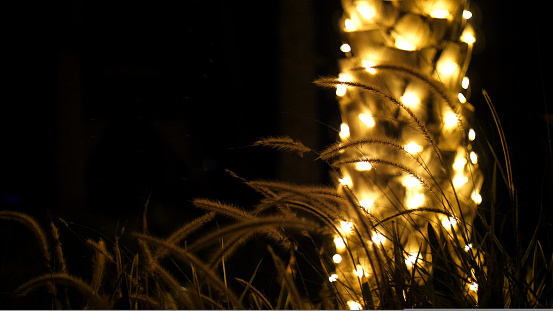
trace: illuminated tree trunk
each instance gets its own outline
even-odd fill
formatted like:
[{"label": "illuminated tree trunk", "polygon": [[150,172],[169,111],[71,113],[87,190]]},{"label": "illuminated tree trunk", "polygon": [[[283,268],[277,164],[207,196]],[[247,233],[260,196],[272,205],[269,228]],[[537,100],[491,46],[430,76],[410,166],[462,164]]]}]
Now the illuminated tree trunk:
[{"label": "illuminated tree trunk", "polygon": [[[391,268],[387,266],[386,256],[397,263],[397,248],[410,272],[416,266],[430,271],[432,266],[427,228],[429,223],[439,233],[441,229],[452,244],[469,251],[471,228],[477,206],[483,200],[479,193],[483,177],[478,168],[478,158],[472,147],[476,132],[469,127],[469,118],[474,109],[467,101],[469,96],[469,80],[465,75],[475,40],[474,31],[469,22],[471,14],[464,0],[405,0],[401,1],[361,0],[342,0],[344,15],[340,23],[343,41],[341,49],[347,57],[339,61],[341,73],[338,79],[320,79],[318,83],[335,85],[343,122],[340,128],[341,143],[324,155],[337,169],[340,188],[349,200],[347,216],[340,220],[340,234],[336,235],[336,272],[329,278],[347,301],[350,308],[365,307],[370,304],[367,294],[363,297],[363,283],[367,284],[377,302],[383,291]],[[466,283],[467,294],[475,290],[476,283]],[[426,276],[415,272],[420,283],[424,283]]]}]

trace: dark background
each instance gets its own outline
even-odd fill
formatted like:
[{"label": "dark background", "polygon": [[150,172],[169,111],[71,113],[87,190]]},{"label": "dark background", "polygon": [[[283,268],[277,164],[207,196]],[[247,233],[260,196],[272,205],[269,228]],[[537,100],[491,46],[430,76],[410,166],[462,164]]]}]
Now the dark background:
[{"label": "dark background", "polygon": [[[250,147],[252,142],[270,135],[289,135],[318,150],[336,140],[340,117],[333,91],[318,88],[310,83],[321,75],[337,75],[337,58],[342,57],[337,25],[341,10],[338,0],[228,1],[108,1],[68,0],[3,4],[2,69],[1,139],[3,156],[0,165],[0,208],[28,212],[40,219],[61,218],[90,226],[110,237],[123,226],[138,226],[149,197],[149,227],[154,231],[167,233],[198,214],[189,203],[194,197],[207,197],[246,206],[256,201],[256,195],[223,170],[228,169],[247,179],[279,179],[300,183],[330,183],[325,168],[312,160],[283,156],[278,152]],[[477,109],[477,130],[483,149],[487,148],[484,137],[499,148],[491,118],[480,91],[484,87],[491,95],[509,142],[525,228],[535,226],[541,204],[546,212],[546,232],[551,230],[551,173],[546,116],[551,97],[551,52],[547,47],[551,38],[551,27],[546,13],[535,4],[499,1],[478,1],[471,5],[477,29],[477,42],[468,74],[472,89],[471,102]],[[481,163],[492,160],[483,153]]]}]

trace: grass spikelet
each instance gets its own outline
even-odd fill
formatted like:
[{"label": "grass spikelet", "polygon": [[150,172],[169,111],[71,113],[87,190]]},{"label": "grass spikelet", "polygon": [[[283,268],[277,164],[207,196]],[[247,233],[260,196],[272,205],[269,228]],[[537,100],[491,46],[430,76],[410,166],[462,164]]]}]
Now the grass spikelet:
[{"label": "grass spikelet", "polygon": [[[177,298],[180,304],[181,308],[187,307],[191,309],[200,309],[203,306],[191,305],[189,299],[187,299],[186,294],[183,292],[182,287],[177,280],[158,263],[153,256],[147,245],[144,241],[140,240],[138,242],[143,252],[146,263],[147,269],[152,273],[159,277],[177,294]],[[161,299],[164,300],[164,298]]]},{"label": "grass spikelet", "polygon": [[[195,219],[189,223],[183,226],[177,230],[167,238],[167,243],[177,244],[179,243],[188,236],[208,222],[212,220],[216,213],[214,212],[210,212]],[[152,257],[155,259],[163,258],[166,254],[166,249],[162,248],[157,251],[157,253]]]},{"label": "grass spikelet", "polygon": [[382,139],[362,139],[358,140],[351,140],[346,142],[342,142],[334,144],[324,150],[320,153],[319,158],[325,161],[329,160],[333,158],[341,156],[341,151],[351,148],[355,148],[368,145],[374,144],[378,144],[390,146],[397,150],[401,151],[408,154],[414,156],[407,152],[406,152],[403,146],[401,146],[399,142],[390,140]]},{"label": "grass spikelet", "polygon": [[291,266],[286,267],[282,261],[274,252],[270,246],[268,246],[268,250],[274,262],[278,272],[289,293],[289,300],[291,304],[292,309],[301,310],[306,310],[302,302],[301,297],[295,285],[294,281],[292,277]]},{"label": "grass spikelet", "polygon": [[306,153],[312,151],[311,149],[307,147],[302,143],[294,140],[289,137],[285,136],[281,136],[277,137],[267,137],[255,142],[252,146],[263,146],[285,151],[296,152],[301,158]]},{"label": "grass spikelet", "polygon": [[249,283],[244,280],[237,278],[235,279],[242,285],[246,287],[246,289],[251,291],[253,295],[259,299],[269,310],[273,310],[273,306],[271,305],[269,301],[258,289],[254,287]]},{"label": "grass spikelet", "polygon": [[89,304],[90,309],[111,309],[111,303],[104,297],[98,294],[87,284],[79,278],[63,273],[55,273],[41,276],[33,279],[25,283],[15,290],[15,295],[25,295],[38,287],[46,285],[52,282],[70,286],[78,290],[86,299]]},{"label": "grass spikelet", "polygon": [[53,222],[50,222],[51,226],[52,235],[54,244],[55,254],[55,258],[57,265],[57,269],[62,273],[66,273],[67,269],[63,254],[62,247],[59,236],[59,231],[58,229]]},{"label": "grass spikelet", "polygon": [[175,245],[167,242],[163,240],[142,234],[134,234],[139,239],[154,245],[164,247],[173,255],[184,262],[189,263],[197,269],[203,272],[206,281],[214,287],[221,295],[226,297],[235,309],[243,309],[243,307],[236,296],[229,290],[221,279],[206,265],[198,258],[188,251],[178,247]]},{"label": "grass spikelet", "polygon": [[28,215],[23,213],[12,211],[4,210],[0,212],[0,219],[8,220],[17,222],[25,226],[34,234],[42,249],[43,254],[49,266],[51,259],[51,254],[48,245],[47,239],[45,233],[35,219]]},{"label": "grass spikelet", "polygon": [[94,267],[92,280],[91,285],[93,291],[98,292],[101,286],[102,282],[105,272],[106,262],[106,258],[113,262],[113,257],[108,253],[105,242],[101,239],[97,242],[91,240],[87,240],[87,242],[91,247],[95,249],[95,255],[93,261],[93,265]]},{"label": "grass spikelet", "polygon": [[272,232],[279,232],[274,229],[280,227],[317,230],[319,229],[317,225],[304,219],[295,217],[288,217],[275,216],[271,217],[263,217],[245,220],[225,227],[201,238],[196,241],[187,248],[191,251],[201,249],[213,243],[217,242],[220,238],[237,234],[246,234],[250,232],[255,231],[266,233],[269,231],[269,236],[278,242],[284,237],[282,235],[276,236],[271,235]]},{"label": "grass spikelet", "polygon": [[192,203],[197,207],[207,211],[213,211],[226,216],[233,218],[237,220],[250,219],[254,217],[245,211],[233,205],[221,203],[221,202],[205,199],[194,199]]}]

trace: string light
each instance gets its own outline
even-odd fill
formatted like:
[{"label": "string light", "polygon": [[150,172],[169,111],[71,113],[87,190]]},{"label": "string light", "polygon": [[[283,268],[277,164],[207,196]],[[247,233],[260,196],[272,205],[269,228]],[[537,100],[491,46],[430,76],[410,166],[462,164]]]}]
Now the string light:
[{"label": "string light", "polygon": [[335,236],[334,240],[335,246],[338,251],[343,251],[346,247],[346,243],[345,245],[343,238],[339,236]]},{"label": "string light", "polygon": [[349,31],[355,31],[355,26],[354,22],[350,19],[346,19],[344,23],[345,25],[346,30]]},{"label": "string light", "polygon": [[360,115],[359,113],[359,118],[363,123],[369,127],[373,127],[375,126],[375,122],[373,117],[366,114],[361,113]]},{"label": "string light", "polygon": [[376,16],[376,12],[375,8],[371,6],[365,1],[358,1],[356,7],[357,11],[365,18],[367,19],[371,19]]},{"label": "string light", "polygon": [[351,46],[349,44],[345,43],[340,46],[340,50],[345,53],[347,53],[351,52]]},{"label": "string light", "polygon": [[338,275],[337,274],[333,274],[329,276],[329,282],[334,282],[338,279]]},{"label": "string light", "polygon": [[471,151],[469,156],[472,164],[477,164],[478,160],[478,158],[477,154],[473,151]]},{"label": "string light", "polygon": [[456,114],[455,113],[451,111],[447,111],[444,116],[444,127],[447,129],[451,129],[457,126],[458,122],[458,118]]},{"label": "string light", "polygon": [[422,152],[422,147],[419,145],[413,142],[410,143],[404,146],[404,148],[408,153],[415,154],[420,152],[421,150]]},{"label": "string light", "polygon": [[409,51],[413,51],[416,50],[416,46],[413,44],[409,42],[404,39],[400,39],[395,41],[395,47],[401,50]]},{"label": "string light", "polygon": [[375,63],[371,61],[364,60],[362,61],[362,65],[365,69],[365,70],[371,74],[376,74],[376,70],[377,69],[373,68],[376,64]]},{"label": "string light", "polygon": [[355,167],[357,171],[367,171],[372,169],[372,165],[368,162],[362,161],[358,162],[356,162]]},{"label": "string light", "polygon": [[363,310],[363,309],[362,305],[358,302],[354,301],[352,301],[351,300],[347,302],[348,306],[350,310]]},{"label": "string light", "polygon": [[401,102],[407,106],[412,108],[420,105],[420,100],[418,96],[416,94],[412,93],[406,93],[400,98]]},{"label": "string light", "polygon": [[440,10],[435,10],[430,13],[430,15],[432,18],[443,19],[447,18],[449,16],[449,12],[448,11],[443,9],[438,9]]},{"label": "string light", "polygon": [[460,103],[463,104],[467,102],[466,98],[462,93],[458,93],[458,98]]},{"label": "string light", "polygon": [[462,14],[463,18],[468,20],[469,19],[473,16],[472,15],[471,11],[465,10],[464,10]]},{"label": "string light", "polygon": [[468,77],[464,77],[462,80],[461,85],[463,89],[468,89],[469,85],[469,79]]},{"label": "string light", "polygon": [[349,137],[350,135],[350,131],[349,127],[346,123],[342,123],[340,126],[340,137],[343,139],[345,139]]},{"label": "string light", "polygon": [[472,129],[470,129],[468,133],[468,138],[470,141],[474,141],[476,137],[476,134],[474,130]]},{"label": "string light", "polygon": [[363,208],[368,212],[371,207],[373,207],[374,203],[374,201],[370,199],[359,200],[359,205]]},{"label": "string light", "polygon": [[342,260],[342,256],[338,254],[335,254],[332,258],[334,263],[340,263]]},{"label": "string light", "polygon": [[471,195],[471,198],[477,205],[482,203],[482,197],[479,193],[475,192]]}]

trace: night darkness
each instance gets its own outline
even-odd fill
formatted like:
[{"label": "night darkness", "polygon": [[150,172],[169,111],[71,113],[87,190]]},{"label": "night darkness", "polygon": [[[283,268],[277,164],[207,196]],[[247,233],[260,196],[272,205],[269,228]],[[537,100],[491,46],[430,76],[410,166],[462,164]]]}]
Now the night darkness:
[{"label": "night darkness", "polygon": [[[2,41],[4,78],[1,122],[2,146],[0,201],[2,209],[27,212],[42,220],[61,218],[90,226],[107,235],[115,235],[115,228],[138,226],[148,197],[151,230],[164,235],[199,214],[189,203],[195,197],[207,197],[246,206],[258,199],[253,193],[223,170],[228,169],[247,179],[280,179],[300,183],[330,183],[325,169],[308,158],[295,162],[273,151],[250,147],[254,141],[266,136],[289,135],[318,150],[336,140],[340,117],[333,92],[311,84],[318,77],[338,74],[337,58],[341,56],[337,23],[341,12],[339,0],[309,1],[110,1],[67,0],[53,2],[19,3],[2,10],[6,16]],[[547,47],[552,29],[543,9],[532,3],[481,0],[471,6],[477,26],[477,42],[468,73],[472,87],[470,102],[476,107],[479,135],[488,137],[496,147],[500,147],[481,89],[488,91],[500,116],[510,148],[523,216],[529,228],[535,225],[541,204],[545,211],[547,232],[552,230],[552,171],[548,142],[546,110],[551,114],[551,52]]]}]

